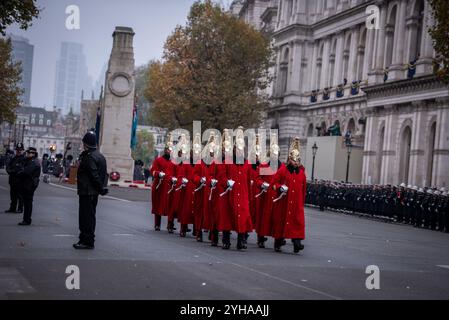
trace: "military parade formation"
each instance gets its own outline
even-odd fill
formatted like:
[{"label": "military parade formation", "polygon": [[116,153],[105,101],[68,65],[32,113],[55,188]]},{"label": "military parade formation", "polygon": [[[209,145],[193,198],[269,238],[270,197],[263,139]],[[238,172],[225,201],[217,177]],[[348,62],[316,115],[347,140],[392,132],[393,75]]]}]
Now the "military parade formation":
[{"label": "military parade formation", "polygon": [[[211,133],[206,148],[202,148],[199,134],[194,137],[192,149],[188,148],[188,142],[185,135],[180,135],[177,146],[179,150],[174,150],[174,145],[169,135],[163,155],[155,160],[151,168],[151,174],[153,178],[152,191],[152,211],[156,231],[161,231],[161,216],[167,216],[167,231],[174,234],[176,219],[180,224],[180,236],[185,237],[190,230],[198,242],[204,242],[204,232],[208,232],[212,246],[219,246],[219,234],[222,234],[221,247],[227,251],[231,246],[231,233],[235,232],[237,238],[236,249],[241,250],[247,249],[248,234],[256,230],[258,247],[264,248],[269,236],[274,238],[274,250],[280,253],[287,239],[291,239],[295,254],[304,249],[305,229],[304,208],[306,192],[306,179],[305,170],[300,161],[299,138],[295,139],[290,147],[287,164],[277,163],[277,170],[273,171],[270,162],[262,159],[257,134],[254,148],[255,162],[244,158],[245,146],[243,128],[238,127],[233,145],[229,130],[224,130],[221,142]],[[276,136],[271,141],[269,154],[278,159],[279,149]],[[175,151],[182,160],[178,163],[172,158]],[[201,159],[202,152],[206,155]]]},{"label": "military parade formation", "polygon": [[445,188],[438,190],[435,188],[420,188],[403,183],[399,186],[389,185],[364,185],[322,181],[308,182],[306,201],[308,205],[319,207],[322,212],[327,209],[342,212],[363,214],[374,217],[383,218],[395,222],[413,225],[414,227],[434,230],[449,233],[449,195]]}]

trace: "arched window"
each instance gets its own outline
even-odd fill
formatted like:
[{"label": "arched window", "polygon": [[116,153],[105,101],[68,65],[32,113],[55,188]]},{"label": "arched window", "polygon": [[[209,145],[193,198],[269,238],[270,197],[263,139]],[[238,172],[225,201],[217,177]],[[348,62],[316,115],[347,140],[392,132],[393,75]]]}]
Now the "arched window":
[{"label": "arched window", "polygon": [[356,129],[355,122],[354,118],[351,118],[348,123],[346,132],[351,132],[349,133],[354,134]]},{"label": "arched window", "polygon": [[408,184],[409,180],[410,158],[411,144],[412,132],[410,126],[406,126],[403,131],[400,138],[400,160],[399,164],[400,164],[399,168],[400,170],[399,183],[403,183]]},{"label": "arched window", "polygon": [[411,20],[412,18],[412,23],[410,27],[410,46],[409,51],[410,49],[409,57],[410,61],[418,60],[420,53],[423,32],[424,24],[424,0],[416,0],[412,9],[412,13]]},{"label": "arched window", "polygon": [[312,122],[308,127],[307,133],[307,137],[312,137],[313,135],[314,126]]},{"label": "arched window", "polygon": [[391,10],[390,14],[388,18],[385,33],[385,53],[384,68],[387,68],[391,66],[393,57],[394,40],[395,34],[394,32],[396,23],[397,7],[397,5],[394,5],[394,6]]},{"label": "arched window", "polygon": [[280,74],[281,94],[285,94],[287,90],[288,78],[289,57],[289,48],[286,48],[283,55],[281,62],[280,69]]},{"label": "arched window", "polygon": [[434,155],[435,147],[436,127],[436,122],[434,122],[431,127],[429,136],[428,141],[428,149],[427,158],[428,156],[427,163],[428,163],[427,167],[426,182],[428,186],[432,186],[433,184],[433,169]]}]

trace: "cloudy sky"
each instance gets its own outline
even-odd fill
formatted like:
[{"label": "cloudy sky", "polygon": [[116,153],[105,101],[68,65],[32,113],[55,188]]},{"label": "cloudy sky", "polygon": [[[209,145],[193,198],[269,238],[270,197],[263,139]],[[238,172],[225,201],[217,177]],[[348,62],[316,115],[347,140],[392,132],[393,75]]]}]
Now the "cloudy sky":
[{"label": "cloudy sky", "polygon": [[[34,21],[32,27],[25,31],[21,30],[16,26],[8,27],[7,32],[27,37],[34,46],[34,59],[31,98],[31,105],[50,108],[53,104],[55,66],[59,53],[61,41],[77,42],[83,44],[89,72],[94,84],[100,76],[101,69],[108,59],[112,45],[112,33],[116,25],[133,27],[136,34],[134,42],[136,65],[142,65],[152,59],[161,57],[164,42],[177,24],[185,24],[189,9],[194,0],[38,0],[38,5],[42,10],[39,19]],[[65,24],[68,16],[65,12],[68,5],[77,5],[80,10],[80,30],[67,30]]]}]

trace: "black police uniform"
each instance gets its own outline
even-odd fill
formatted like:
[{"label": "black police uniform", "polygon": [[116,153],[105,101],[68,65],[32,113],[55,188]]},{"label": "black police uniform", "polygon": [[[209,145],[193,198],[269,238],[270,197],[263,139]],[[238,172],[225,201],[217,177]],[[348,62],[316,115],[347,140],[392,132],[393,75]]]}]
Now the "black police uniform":
[{"label": "black police uniform", "polygon": [[[80,161],[77,174],[77,186],[79,198],[79,226],[80,232],[79,239],[79,243],[73,246],[77,249],[88,249],[93,248],[95,239],[96,215],[96,209],[98,201],[98,196],[107,194],[107,189],[105,188],[107,184],[107,166],[105,158],[98,150],[91,148],[81,153],[80,157]],[[93,140],[90,145],[95,145],[95,136],[92,132]],[[83,140],[85,143],[86,137]]]},{"label": "black police uniform", "polygon": [[41,172],[41,167],[36,157],[31,158],[25,158],[23,168],[18,174],[20,181],[20,185],[19,190],[24,204],[24,208],[23,221],[18,225],[30,225],[32,222],[31,215],[32,217],[33,200],[35,191],[39,184],[39,180]]},{"label": "black police uniform", "polygon": [[8,180],[10,187],[10,197],[11,201],[9,210],[6,210],[7,213],[11,212],[12,213],[21,213],[23,209],[23,202],[19,192],[20,180],[18,174],[23,168],[23,163],[25,159],[23,155],[15,155],[7,164],[6,170],[9,176],[9,180]]}]

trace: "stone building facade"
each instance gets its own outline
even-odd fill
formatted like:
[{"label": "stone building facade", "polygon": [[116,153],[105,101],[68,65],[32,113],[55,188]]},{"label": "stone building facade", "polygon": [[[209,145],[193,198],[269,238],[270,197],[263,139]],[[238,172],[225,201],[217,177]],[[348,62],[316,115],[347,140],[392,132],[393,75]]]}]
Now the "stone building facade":
[{"label": "stone building facade", "polygon": [[449,89],[434,77],[434,70],[438,65],[428,28],[433,23],[429,2],[425,0],[278,0],[275,28],[272,34],[276,56],[275,79],[273,84],[272,105],[267,114],[266,127],[279,129],[281,153],[286,156],[289,140],[295,136],[301,136],[303,148],[310,138],[327,134],[330,127],[339,127],[342,135],[351,131],[355,148],[363,148],[362,183],[379,184],[398,184],[403,183],[420,186],[449,187]]}]

